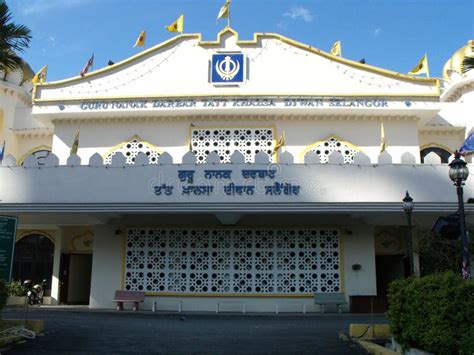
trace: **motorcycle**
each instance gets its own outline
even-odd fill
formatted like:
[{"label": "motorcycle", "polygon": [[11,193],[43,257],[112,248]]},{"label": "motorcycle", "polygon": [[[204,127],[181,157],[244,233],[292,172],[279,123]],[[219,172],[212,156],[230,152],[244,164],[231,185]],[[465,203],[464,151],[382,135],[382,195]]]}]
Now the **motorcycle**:
[{"label": "motorcycle", "polygon": [[43,298],[46,284],[46,280],[42,280],[42,282],[34,285],[33,284],[32,280],[27,279],[29,280],[25,280],[23,284],[27,291],[27,298],[28,304],[32,305],[37,304],[42,304],[43,302]]}]

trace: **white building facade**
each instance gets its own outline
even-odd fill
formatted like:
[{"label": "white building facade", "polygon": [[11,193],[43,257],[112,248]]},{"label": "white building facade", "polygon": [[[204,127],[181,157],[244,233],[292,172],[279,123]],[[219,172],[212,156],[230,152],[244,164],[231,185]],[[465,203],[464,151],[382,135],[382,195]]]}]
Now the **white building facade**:
[{"label": "white building facade", "polygon": [[[415,200],[414,223],[415,246],[418,236],[429,230],[438,217],[457,211],[456,193],[448,176],[448,160],[472,129],[474,72],[461,73],[452,65],[446,68],[447,79],[417,78],[348,60],[275,34],[255,34],[253,40],[240,40],[236,31],[226,27],[214,41],[203,41],[198,34],[182,34],[128,59],[80,77],[36,85],[30,94],[27,80],[7,78],[1,83],[2,132],[7,154],[0,169],[0,213],[19,216],[18,239],[43,237],[50,250],[50,264],[44,268],[51,278],[51,303],[88,303],[91,308],[113,308],[114,290],[146,291],[145,308],[172,309],[179,307],[188,311],[245,310],[249,312],[319,311],[314,302],[314,293],[344,293],[349,311],[363,306],[368,296],[385,296],[387,283],[406,274],[406,217],[400,205],[407,189]],[[465,187],[466,197],[472,196],[473,185],[469,179]],[[70,154],[78,135],[78,153]],[[381,153],[381,137],[386,141],[386,150]],[[471,206],[466,204],[469,224]],[[415,270],[420,270],[415,252]],[[472,41],[463,50],[472,50]]]}]

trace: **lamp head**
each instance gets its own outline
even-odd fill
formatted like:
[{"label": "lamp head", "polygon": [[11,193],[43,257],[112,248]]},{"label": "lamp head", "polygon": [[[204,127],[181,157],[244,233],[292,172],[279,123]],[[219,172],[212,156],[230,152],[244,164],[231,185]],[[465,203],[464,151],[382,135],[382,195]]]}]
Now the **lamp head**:
[{"label": "lamp head", "polygon": [[413,199],[409,194],[408,191],[406,191],[406,195],[402,201],[403,202],[402,205],[403,210],[408,214],[412,212],[414,208],[414,204]]},{"label": "lamp head", "polygon": [[469,170],[465,161],[461,159],[461,155],[460,153],[456,151],[455,154],[455,158],[449,165],[450,167],[449,172],[449,176],[450,178],[456,186],[463,186],[469,175]]}]

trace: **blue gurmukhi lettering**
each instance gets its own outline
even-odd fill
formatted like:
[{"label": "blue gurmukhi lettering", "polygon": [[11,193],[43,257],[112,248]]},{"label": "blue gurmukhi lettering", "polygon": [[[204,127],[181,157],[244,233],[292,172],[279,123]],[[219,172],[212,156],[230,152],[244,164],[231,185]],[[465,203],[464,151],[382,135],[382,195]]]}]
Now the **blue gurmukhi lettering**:
[{"label": "blue gurmukhi lettering", "polygon": [[193,180],[195,171],[193,170],[178,170],[178,178],[181,182],[185,182],[185,181],[189,183],[193,183]]},{"label": "blue gurmukhi lettering", "polygon": [[171,195],[174,187],[173,186],[169,186],[165,184],[160,184],[162,185],[155,186],[154,189],[154,193],[157,195],[161,195],[163,194],[169,196]]},{"label": "blue gurmukhi lettering", "polygon": [[300,186],[296,185],[293,185],[289,183],[282,183],[276,182],[272,185],[265,186],[265,194],[268,195],[298,195],[300,191]]},{"label": "blue gurmukhi lettering", "polygon": [[232,171],[230,170],[204,170],[204,177],[207,179],[215,178],[218,179],[230,179]]},{"label": "blue gurmukhi lettering", "polygon": [[249,178],[253,179],[260,178],[264,178],[268,177],[273,180],[275,176],[277,171],[273,169],[269,169],[271,170],[242,170],[242,176],[247,179]]},{"label": "blue gurmukhi lettering", "polygon": [[209,196],[213,191],[214,187],[212,186],[196,186],[192,185],[190,186],[184,186],[183,189],[182,194],[185,195],[194,195],[196,196],[205,195]]},{"label": "blue gurmukhi lettering", "polygon": [[255,191],[255,186],[247,186],[235,185],[234,183],[230,183],[229,185],[224,186],[224,190],[225,194],[230,195],[243,195],[244,193],[247,195],[254,195]]}]

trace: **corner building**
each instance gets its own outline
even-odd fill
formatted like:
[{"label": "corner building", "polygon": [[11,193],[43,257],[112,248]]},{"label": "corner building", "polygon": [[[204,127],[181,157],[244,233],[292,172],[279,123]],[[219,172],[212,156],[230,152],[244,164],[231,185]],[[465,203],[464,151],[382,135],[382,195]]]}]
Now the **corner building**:
[{"label": "corner building", "polygon": [[[448,62],[445,79],[417,78],[341,58],[276,34],[255,34],[253,40],[240,40],[235,30],[226,27],[214,41],[204,41],[199,34],[182,34],[121,62],[79,77],[32,86],[24,69],[8,74],[2,84],[2,133],[7,152],[0,171],[0,213],[20,217],[14,275],[20,279],[33,272],[50,277],[51,303],[88,303],[91,308],[113,308],[114,290],[146,291],[145,309],[157,308],[167,310],[274,312],[297,311],[315,312],[314,293],[343,292],[347,300],[346,311],[368,310],[371,295],[382,309],[388,283],[407,274],[406,218],[400,203],[407,189],[415,200],[414,222],[415,268],[418,273],[417,240],[430,230],[437,217],[457,211],[456,193],[448,176],[448,161],[473,127],[468,115],[474,111],[473,72],[461,74]],[[468,179],[464,195],[472,197],[473,183]],[[466,205],[468,224],[472,222],[471,205]],[[78,154],[70,153],[78,136]],[[382,138],[387,142],[385,152],[380,152]],[[472,41],[463,49],[471,50]]]}]

